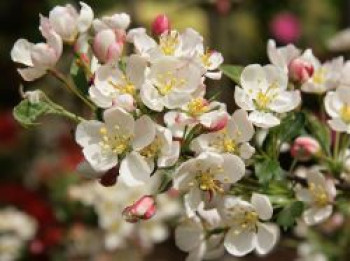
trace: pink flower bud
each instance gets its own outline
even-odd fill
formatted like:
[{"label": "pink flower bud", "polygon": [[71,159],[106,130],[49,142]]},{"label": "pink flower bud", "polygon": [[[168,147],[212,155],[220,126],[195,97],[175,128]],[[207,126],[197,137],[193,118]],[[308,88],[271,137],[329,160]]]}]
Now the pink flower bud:
[{"label": "pink flower bud", "polygon": [[301,25],[298,17],[292,13],[287,12],[283,12],[278,14],[274,17],[270,23],[270,30],[273,36],[280,42],[284,44],[297,41],[300,38],[301,34]]},{"label": "pink flower bud", "polygon": [[306,61],[301,58],[297,58],[293,60],[292,60],[289,65],[289,75],[291,79],[295,81],[300,83],[304,83],[306,81],[312,76],[314,72],[314,68],[312,64],[310,62]]},{"label": "pink flower bud", "polygon": [[227,114],[224,114],[224,115],[217,120],[218,121],[213,122],[211,126],[207,129],[211,132],[216,132],[221,130],[225,128],[227,124],[228,120],[228,118],[229,118]]},{"label": "pink flower bud", "polygon": [[160,15],[158,15],[154,20],[152,24],[152,31],[154,35],[160,35],[170,30],[170,23],[169,19],[166,15],[162,14]]},{"label": "pink flower bud", "polygon": [[156,207],[155,200],[153,196],[147,195],[145,195],[138,200],[133,204],[125,208],[122,213],[124,218],[127,222],[134,223],[140,220],[147,220],[153,217],[156,212]]},{"label": "pink flower bud", "polygon": [[228,15],[231,9],[232,5],[232,4],[231,0],[216,0],[216,8],[219,14],[222,15]]},{"label": "pink flower bud", "polygon": [[118,60],[123,50],[123,39],[120,39],[119,34],[114,31],[110,29],[106,29],[101,31],[97,33],[94,39],[93,46],[93,50],[95,55],[98,59],[100,62],[104,63],[113,62]]},{"label": "pink flower bud", "polygon": [[318,142],[314,139],[310,137],[298,137],[294,142],[291,149],[291,155],[296,158],[302,161],[306,161],[310,159],[313,155],[317,154],[320,150],[320,146]]}]

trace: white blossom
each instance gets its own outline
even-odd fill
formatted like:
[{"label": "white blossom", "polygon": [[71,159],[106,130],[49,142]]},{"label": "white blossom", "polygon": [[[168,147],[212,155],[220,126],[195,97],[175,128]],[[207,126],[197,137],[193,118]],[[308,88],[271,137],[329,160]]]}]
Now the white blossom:
[{"label": "white blossom", "polygon": [[243,109],[250,112],[249,115],[249,120],[255,125],[262,128],[269,128],[280,124],[280,120],[277,116],[279,114],[288,112],[296,108],[300,104],[301,100],[299,91],[291,91],[287,90],[288,78],[286,74],[277,67],[273,65],[267,65],[263,67],[257,64],[246,66],[241,75],[241,87],[236,86],[235,93],[235,100],[237,105]]},{"label": "white blossom", "polygon": [[299,200],[303,201],[307,204],[308,208],[304,211],[303,216],[304,222],[308,225],[313,225],[318,224],[324,221],[329,218],[333,211],[333,207],[332,203],[335,197],[336,193],[335,185],[331,180],[327,180],[317,169],[313,169],[308,172],[306,177],[308,182],[308,188],[304,188],[300,186],[296,188],[296,196]]},{"label": "white blossom", "polygon": [[243,256],[249,253],[255,249],[258,254],[263,255],[269,253],[276,244],[279,238],[279,227],[273,223],[265,222],[271,219],[273,212],[272,206],[267,196],[255,193],[252,196],[250,203],[232,196],[226,196],[220,209],[219,209],[224,221],[230,228],[225,236],[224,245],[227,251],[234,256]]}]

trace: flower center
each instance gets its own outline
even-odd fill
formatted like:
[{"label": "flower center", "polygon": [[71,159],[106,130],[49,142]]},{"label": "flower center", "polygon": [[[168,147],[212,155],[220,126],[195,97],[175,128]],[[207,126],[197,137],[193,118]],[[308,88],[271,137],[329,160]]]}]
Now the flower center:
[{"label": "flower center", "polygon": [[123,153],[129,148],[131,137],[126,135],[120,135],[117,133],[115,133],[119,130],[119,126],[115,125],[117,126],[114,127],[116,132],[111,133],[106,127],[101,127],[100,129],[100,133],[102,140],[100,141],[100,145],[104,151],[112,152],[118,155]]},{"label": "flower center", "polygon": [[201,115],[209,110],[207,101],[205,99],[201,98],[194,98],[196,99],[192,99],[187,106],[188,110],[188,114],[195,117]]},{"label": "flower center", "polygon": [[201,60],[204,66],[205,67],[207,68],[211,66],[212,64],[210,60],[211,54],[212,54],[211,51],[207,48],[204,54],[201,55]]},{"label": "flower center", "polygon": [[314,83],[319,85],[324,83],[326,78],[326,70],[323,68],[319,68],[318,71],[317,69],[313,75],[312,79]]},{"label": "flower center", "polygon": [[241,207],[243,206],[236,206],[230,209],[229,210],[229,215],[232,219],[231,220],[235,227],[235,232],[238,236],[242,231],[256,231],[256,226],[259,219],[259,217],[256,211],[252,209]]},{"label": "flower center", "polygon": [[179,40],[179,36],[177,32],[172,32],[169,34],[164,34],[160,36],[159,42],[160,48],[164,55],[165,55],[169,56],[174,55],[176,49],[180,41]]},{"label": "flower center", "polygon": [[123,79],[123,83],[122,84],[118,84],[114,83],[111,81],[109,81],[109,85],[110,84],[117,90],[122,94],[128,94],[134,96],[136,92],[136,88],[135,87],[125,75],[124,75],[122,79]]},{"label": "flower center", "polygon": [[236,141],[228,136],[227,133],[227,129],[223,129],[222,131],[222,135],[219,136],[209,145],[212,146],[218,150],[222,153],[226,153],[237,154],[238,152],[238,145]]},{"label": "flower center", "polygon": [[258,109],[259,110],[266,110],[268,109],[268,105],[276,98],[277,94],[276,92],[272,93],[270,92],[277,89],[278,89],[278,84],[275,80],[275,82],[271,83],[269,87],[267,88],[265,92],[264,92],[260,90],[257,94],[256,98],[255,99],[255,105]]},{"label": "flower center", "polygon": [[340,115],[342,120],[347,123],[350,123],[350,105],[343,105],[343,106],[340,111]]},{"label": "flower center", "polygon": [[329,199],[327,194],[325,190],[322,186],[314,184],[315,183],[310,183],[309,186],[309,190],[311,194],[312,198],[316,205],[320,207],[324,207],[329,204]]},{"label": "flower center", "polygon": [[185,82],[185,80],[176,78],[173,73],[169,71],[164,74],[162,74],[158,75],[157,80],[156,86],[159,92],[162,96],[164,96],[168,94],[175,88],[181,87]]},{"label": "flower center", "polygon": [[162,141],[159,137],[155,137],[157,138],[150,144],[141,150],[140,153],[143,156],[147,158],[152,158],[156,157],[161,149],[163,141],[162,143]]},{"label": "flower center", "polygon": [[214,177],[213,173],[209,170],[208,172],[201,172],[197,175],[196,179],[198,183],[199,187],[202,191],[206,191],[214,193],[215,192],[223,193],[224,191],[219,181],[214,179]]}]

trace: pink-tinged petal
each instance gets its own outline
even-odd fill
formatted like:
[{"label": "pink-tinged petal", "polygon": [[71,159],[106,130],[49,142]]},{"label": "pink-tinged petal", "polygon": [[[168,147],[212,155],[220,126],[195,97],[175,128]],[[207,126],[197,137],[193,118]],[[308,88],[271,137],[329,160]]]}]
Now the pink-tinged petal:
[{"label": "pink-tinged petal", "polygon": [[125,184],[130,187],[133,187],[147,184],[148,181],[149,183],[151,171],[147,163],[143,158],[142,156],[135,152],[132,152],[123,159],[121,163],[120,170],[119,169],[120,173],[119,179]]},{"label": "pink-tinged petal", "polygon": [[266,195],[259,194],[257,193],[253,193],[251,200],[252,205],[254,206],[260,219],[263,220],[267,220],[271,219],[273,212],[273,208],[269,199]]},{"label": "pink-tinged petal", "polygon": [[18,40],[17,40],[13,47],[11,51],[11,59],[15,62],[23,64],[28,66],[32,66],[33,65],[31,57],[31,51],[34,45],[26,40],[27,39],[20,39]]},{"label": "pink-tinged petal", "polygon": [[239,257],[241,257],[251,252],[255,247],[256,236],[254,232],[248,230],[244,230],[239,232],[237,232],[235,227],[232,227],[227,233],[225,237],[224,244],[225,247],[228,252],[233,255]]},{"label": "pink-tinged petal", "polygon": [[270,252],[276,244],[279,238],[279,229],[277,225],[271,224],[265,223],[267,224],[259,223],[258,226],[257,236],[256,243],[256,250],[258,254],[263,255],[264,255]]},{"label": "pink-tinged petal", "polygon": [[36,68],[32,68],[28,67],[30,68],[18,69],[18,71],[22,78],[26,81],[33,81],[40,78],[46,74],[46,70],[44,69]]}]

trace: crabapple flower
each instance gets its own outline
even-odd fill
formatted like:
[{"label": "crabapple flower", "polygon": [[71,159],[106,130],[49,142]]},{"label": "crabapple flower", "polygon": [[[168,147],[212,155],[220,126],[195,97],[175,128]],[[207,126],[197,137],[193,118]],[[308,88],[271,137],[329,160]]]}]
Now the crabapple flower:
[{"label": "crabapple flower", "polygon": [[288,78],[286,74],[277,67],[273,65],[267,65],[263,67],[257,64],[246,66],[241,75],[241,87],[236,86],[234,96],[237,105],[246,111],[250,111],[249,116],[249,120],[258,127],[264,128],[268,128],[276,126],[280,124],[280,120],[277,116],[279,114],[288,112],[299,106],[301,99],[299,91],[287,91]]},{"label": "crabapple flower", "polygon": [[163,57],[192,58],[194,58],[197,50],[198,46],[203,45],[203,37],[197,32],[191,28],[187,28],[184,32],[180,33],[174,30],[167,32],[165,32],[159,36],[159,42],[157,43],[154,39],[147,35],[145,30],[142,28],[138,28],[132,30],[128,33],[127,38],[133,44],[135,48],[137,53],[147,58],[151,63]]},{"label": "crabapple flower", "polygon": [[153,34],[158,36],[163,34],[164,33],[168,32],[170,29],[170,21],[168,17],[166,15],[162,14],[160,15],[158,15],[154,20],[152,24],[152,30]]},{"label": "crabapple flower", "polygon": [[271,219],[273,212],[272,206],[267,196],[255,193],[253,193],[250,203],[248,202],[232,196],[225,197],[219,212],[221,213],[223,220],[230,228],[225,236],[224,245],[227,251],[231,254],[238,257],[246,255],[255,249],[257,253],[263,255],[269,253],[277,243],[279,236],[279,229],[277,225],[267,222],[263,222]]},{"label": "crabapple flower", "polygon": [[166,124],[172,131],[174,136],[178,138],[182,138],[186,127],[189,129],[193,127],[199,123],[209,131],[214,131],[222,129],[225,127],[228,119],[228,115],[226,109],[226,105],[222,103],[218,102],[210,102],[204,98],[200,97],[196,97],[191,99],[188,103],[181,107],[180,110],[176,110],[168,112],[164,115],[164,120]]},{"label": "crabapple flower", "polygon": [[222,154],[226,154],[227,153],[237,155],[243,159],[249,159],[256,150],[248,143],[252,138],[254,134],[254,128],[252,124],[248,119],[248,115],[245,110],[240,109],[240,110],[235,111],[233,115],[229,118],[227,124],[225,128],[216,132],[201,135],[197,138],[192,141],[191,148],[194,151],[198,154],[205,151],[214,152]]},{"label": "crabapple flower", "polygon": [[43,34],[48,42],[35,44],[29,42],[25,39],[21,39],[17,40],[11,52],[11,57],[13,61],[27,66],[27,68],[19,69],[18,70],[19,73],[25,81],[33,81],[45,75],[49,69],[53,69],[61,56],[62,52],[63,45],[61,37],[53,31],[48,29],[43,29]]},{"label": "crabapple flower", "polygon": [[331,180],[327,180],[318,170],[314,169],[308,172],[306,177],[308,182],[308,188],[303,188],[300,186],[296,188],[296,196],[299,200],[303,201],[307,204],[309,208],[305,210],[303,214],[303,218],[304,222],[308,225],[313,225],[318,224],[324,221],[330,217],[333,211],[333,207],[332,203],[336,195],[336,189],[334,184]]},{"label": "crabapple flower", "polygon": [[49,14],[48,21],[53,30],[66,42],[71,43],[75,41],[79,33],[84,33],[88,31],[92,24],[93,19],[94,15],[91,7],[84,3],[80,1],[81,9],[79,14],[72,5],[68,4],[65,6],[57,6],[51,10]]},{"label": "crabapple flower", "polygon": [[[301,87],[301,91],[308,93],[322,94],[330,90],[335,89],[339,85],[341,78],[343,66],[343,57],[339,57],[327,62],[322,64],[315,58],[309,58],[313,60],[313,67],[314,67],[312,76],[306,81],[305,81]],[[311,54],[311,49],[310,52]]]},{"label": "crabapple flower", "polygon": [[292,156],[297,159],[302,161],[306,161],[310,159],[313,156],[317,154],[320,150],[320,145],[317,140],[311,137],[298,137],[294,142],[292,146],[290,151]]},{"label": "crabapple flower", "polygon": [[220,155],[212,152],[204,152],[197,157],[189,160],[181,164],[176,170],[173,180],[173,184],[174,188],[182,192],[188,193],[188,203],[191,209],[197,209],[199,205],[206,197],[210,200],[217,194],[222,194],[225,190],[224,186],[227,184],[233,184],[240,180],[245,175],[245,166],[241,159],[235,155],[227,154]]},{"label": "crabapple flower", "polygon": [[123,215],[126,221],[133,223],[134,223],[140,220],[147,220],[151,218],[155,215],[156,211],[156,205],[155,200],[153,196],[152,196],[147,195],[142,197],[133,204],[127,207],[123,210]]},{"label": "crabapple flower", "polygon": [[83,122],[78,125],[76,132],[76,140],[79,145],[83,147],[83,153],[87,161],[96,172],[105,172],[120,164],[120,180],[129,186],[137,186],[146,183],[149,179],[156,160],[157,165],[162,167],[172,165],[177,159],[179,151],[178,143],[172,141],[171,132],[164,127],[158,126],[147,116],[143,116],[135,121],[132,115],[117,107],[113,107],[105,111],[103,116],[104,122],[93,120]]},{"label": "crabapple flower", "polygon": [[165,108],[172,109],[180,108],[191,100],[193,94],[198,88],[202,82],[201,78],[202,74],[201,69],[195,64],[188,61],[180,60],[173,57],[164,57],[151,65],[149,73],[146,78],[146,81],[141,88],[141,92],[140,93],[141,99],[146,106],[152,110],[157,111],[161,111]]},{"label": "crabapple flower", "polygon": [[332,130],[342,132],[350,133],[350,91],[349,87],[345,86],[341,86],[334,91],[332,91],[327,93],[324,101],[327,114],[332,118],[328,122]]},{"label": "crabapple flower", "polygon": [[140,55],[132,55],[125,59],[125,71],[122,71],[117,65],[109,64],[104,65],[98,68],[95,74],[93,85],[89,88],[89,94],[91,99],[98,107],[105,108],[109,108],[113,106],[117,106],[129,111],[133,110],[134,106],[134,100],[135,96],[140,89],[145,80],[146,62]]}]

